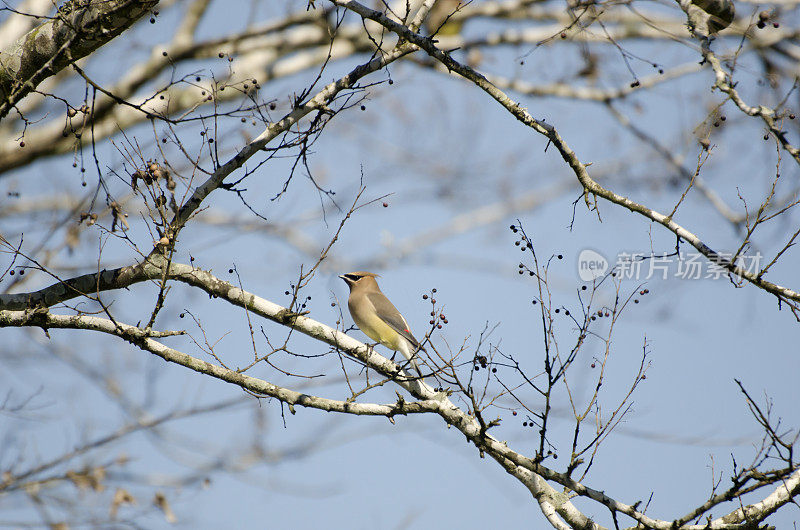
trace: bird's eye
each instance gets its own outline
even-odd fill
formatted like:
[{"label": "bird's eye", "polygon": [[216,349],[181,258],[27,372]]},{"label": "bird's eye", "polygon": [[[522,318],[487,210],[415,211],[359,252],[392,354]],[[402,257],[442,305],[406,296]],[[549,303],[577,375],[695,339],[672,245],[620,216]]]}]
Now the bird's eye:
[{"label": "bird's eye", "polygon": [[345,277],[354,282],[360,279],[360,276],[352,274],[346,274]]}]

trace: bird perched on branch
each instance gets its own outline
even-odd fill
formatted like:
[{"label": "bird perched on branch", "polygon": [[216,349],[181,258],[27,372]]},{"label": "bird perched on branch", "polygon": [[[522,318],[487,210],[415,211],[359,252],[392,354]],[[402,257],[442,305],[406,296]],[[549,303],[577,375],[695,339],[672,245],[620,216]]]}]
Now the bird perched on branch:
[{"label": "bird perched on branch", "polygon": [[410,366],[414,369],[421,378],[422,374],[414,358],[421,347],[419,343],[412,334],[408,324],[402,315],[381,291],[376,280],[377,274],[363,271],[355,271],[338,276],[350,287],[350,294],[348,300],[348,307],[351,315],[359,329],[371,339],[395,351],[399,351],[409,362]]}]

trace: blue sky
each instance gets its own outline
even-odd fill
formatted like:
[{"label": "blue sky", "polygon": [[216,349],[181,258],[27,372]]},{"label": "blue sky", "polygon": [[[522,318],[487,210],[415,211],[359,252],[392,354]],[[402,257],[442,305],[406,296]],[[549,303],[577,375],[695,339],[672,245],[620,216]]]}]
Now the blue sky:
[{"label": "blue sky", "polygon": [[[137,434],[124,443],[101,451],[92,461],[129,457],[131,462],[109,473],[112,482],[132,485],[139,505],[120,509],[123,518],[146,509],[156,486],[167,493],[181,523],[196,528],[265,524],[286,527],[424,528],[543,527],[547,524],[526,489],[436,417],[380,418],[349,417],[302,409],[283,419],[279,403],[249,397],[238,388],[163,362],[112,338],[53,330],[48,341],[39,330],[6,330],[0,385],[19,395],[39,387],[34,418],[2,417],[4,467],[21,454],[27,462],[44,459],[118,427],[125,416],[104,391],[46,352],[56,343],[88,366],[111,371],[135,404],[153,414],[240,397],[242,405],[175,423],[158,435]],[[363,178],[366,199],[389,196],[353,215],[326,263],[308,287],[311,317],[333,326],[344,309],[330,304],[347,300],[347,287],[336,275],[379,261],[382,287],[419,336],[425,334],[430,306],[421,296],[434,288],[450,323],[431,340],[442,350],[474,349],[481,330],[498,325],[489,340],[499,350],[518,359],[533,376],[542,366],[541,321],[533,278],[518,275],[519,262],[531,266],[530,254],[520,252],[508,225],[522,223],[542,261],[554,256],[548,277],[555,306],[579,312],[577,256],[588,247],[615,261],[619,253],[671,252],[675,238],[642,217],[601,201],[598,214],[587,211],[569,170],[543,138],[525,128],[474,86],[403,63],[389,68],[393,82],[368,89],[364,112],[355,107],[337,116],[314,146],[309,165],[319,184],[336,192],[336,204],[349,206]],[[769,398],[787,430],[800,424],[798,323],[772,296],[747,285],[738,289],[727,280],[622,280],[621,293],[650,290],[625,310],[616,327],[601,401],[604,411],[614,408],[634,377],[645,342],[651,364],[624,421],[602,444],[585,483],[625,503],[651,500],[648,515],[671,520],[706,500],[721,472],[725,486],[733,454],[739,465],[748,464],[761,435],[734,380],[738,378],[760,404]],[[228,281],[239,282],[227,269],[235,266],[244,288],[277,303],[286,303],[285,288],[315,259],[269,231],[232,195],[217,190],[209,199],[210,207],[184,232],[177,248],[177,261],[194,263]],[[664,184],[671,173],[662,160],[621,128],[599,104],[515,96],[535,114],[554,124],[603,184],[661,211],[669,211],[683,191]],[[267,164],[245,182],[247,200],[272,223],[297,231],[321,252],[343,215],[300,172],[280,201],[270,201],[286,179],[290,159]],[[726,107],[729,120],[701,174],[734,207],[739,192],[752,202],[763,196],[776,162],[774,145],[760,140],[759,124]],[[706,71],[628,98],[618,108],[693,164],[700,150],[688,132],[704,117],[711,76]],[[156,325],[164,329],[184,328],[201,338],[200,329],[180,314],[189,308],[225,362],[234,367],[247,363],[254,353],[243,311],[176,284]],[[398,259],[400,245],[485,205],[502,205],[526,193],[545,193],[563,184],[563,192],[534,209],[510,212],[479,228],[438,240]],[[313,360],[283,358],[286,367],[324,378],[293,381],[260,364],[249,374],[334,399],[347,398],[337,356],[327,355]],[[67,157],[40,162],[1,180],[2,192],[18,188],[27,198],[52,189],[80,191],[80,176]],[[520,68],[516,58],[527,50],[502,49],[486,59],[485,68],[543,82],[557,78],[570,54],[555,46],[536,49]],[[730,225],[693,191],[675,218],[719,251],[734,250],[740,240]],[[156,298],[153,286],[139,285],[129,291],[106,294],[123,322],[146,320]],[[567,460],[572,424],[565,393],[557,392],[550,439],[562,456],[550,465],[561,471]],[[496,411],[503,420],[494,435],[532,457],[539,438],[507,409]],[[576,397],[584,400],[594,385],[599,342],[588,342],[568,379]],[[93,67],[124,70],[128,56],[112,65],[113,54],[171,24],[168,9],[155,24],[112,46]],[[633,42],[636,52],[669,67],[698,58],[690,50]],[[760,233],[757,248],[767,254],[780,248],[798,220],[795,214]],[[289,95],[314,75],[312,71],[263,88],[285,110]],[[798,258],[792,248],[768,278],[796,289]],[[203,31],[246,25],[245,12],[217,8]],[[104,267],[119,266],[136,257],[124,242],[109,239],[103,251]],[[96,266],[99,233],[89,232],[76,262],[82,273]],[[270,322],[255,321],[257,347],[266,348],[260,332],[279,342],[288,331]],[[570,348],[577,332],[564,314],[555,319],[560,348]],[[243,141],[232,121],[218,138],[222,150],[239,148]],[[290,347],[305,354],[323,354],[326,346],[294,335]],[[621,62],[612,62],[601,83],[625,84],[629,76]],[[217,215],[256,222],[253,231],[205,222]],[[31,516],[32,506],[11,506],[0,497],[5,521]],[[120,154],[106,141],[97,147],[106,166],[120,168]],[[768,521],[781,529],[798,519],[797,507],[787,507]],[[111,492],[82,494],[82,500],[104,514]],[[3,221],[3,234],[36,233],[35,223]],[[394,388],[380,388],[364,398],[374,402],[395,401]],[[169,339],[164,342],[211,361],[187,339]],[[604,524],[612,524],[604,511],[580,499],[575,502]],[[333,63],[323,76],[327,82],[356,62]],[[142,519],[147,528],[169,527],[157,512]],[[148,235],[138,221],[132,228],[133,239],[146,248]],[[258,446],[262,463],[240,462],[238,456]],[[133,131],[145,146],[153,131],[140,126]],[[797,167],[782,161],[782,174],[796,181]],[[615,294],[608,284],[596,295],[610,304]],[[63,251],[58,264],[73,264],[77,258]],[[181,131],[190,146],[196,136],[189,126]],[[123,194],[124,184],[114,180],[111,189]],[[525,396],[534,409],[539,401],[531,392]]]}]

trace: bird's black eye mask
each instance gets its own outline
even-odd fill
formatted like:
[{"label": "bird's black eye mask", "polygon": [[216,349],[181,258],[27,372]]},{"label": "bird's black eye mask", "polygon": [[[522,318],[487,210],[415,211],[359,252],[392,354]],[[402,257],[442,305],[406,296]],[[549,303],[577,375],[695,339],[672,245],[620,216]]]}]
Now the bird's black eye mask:
[{"label": "bird's black eye mask", "polygon": [[344,277],[349,280],[353,282],[355,282],[362,278],[363,276],[356,275],[352,274],[345,274]]}]

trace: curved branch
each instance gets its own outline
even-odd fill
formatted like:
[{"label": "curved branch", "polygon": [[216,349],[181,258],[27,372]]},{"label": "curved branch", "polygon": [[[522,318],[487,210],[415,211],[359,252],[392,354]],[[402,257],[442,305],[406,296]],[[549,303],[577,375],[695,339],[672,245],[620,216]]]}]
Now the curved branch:
[{"label": "curved branch", "polygon": [[[436,401],[407,402],[400,400],[396,403],[387,405],[342,401],[318,397],[295,391],[208,362],[167,346],[153,339],[150,332],[137,327],[94,316],[82,315],[59,315],[48,312],[0,311],[0,327],[16,326],[34,326],[46,329],[80,329],[96,331],[117,336],[163,359],[236,385],[255,393],[276,398],[285,403],[332,412],[338,412],[359,415],[380,415],[390,417],[400,414],[431,412],[438,408]],[[360,349],[367,350],[366,346],[361,344]],[[351,338],[352,343],[359,343]]]},{"label": "curved branch", "polygon": [[709,247],[701,238],[677,223],[671,218],[603,187],[591,177],[586,167],[553,126],[532,116],[527,110],[490,82],[487,78],[470,67],[455,60],[450,54],[436,47],[433,40],[413,32],[406,27],[393,21],[380,12],[371,9],[353,0],[330,0],[336,4],[351,10],[363,17],[376,21],[405,40],[416,45],[445,66],[449,70],[472,82],[488,94],[510,112],[516,119],[545,137],[554,145],[575,174],[585,191],[586,205],[590,206],[589,195],[601,197],[662,225],[681,239],[689,243],[714,264],[772,294],[782,301],[787,302],[800,320],[800,292],[782,286],[765,280],[759,274],[748,271],[727,259]]}]

